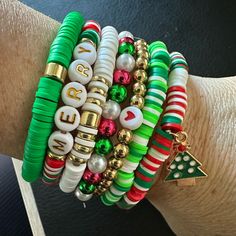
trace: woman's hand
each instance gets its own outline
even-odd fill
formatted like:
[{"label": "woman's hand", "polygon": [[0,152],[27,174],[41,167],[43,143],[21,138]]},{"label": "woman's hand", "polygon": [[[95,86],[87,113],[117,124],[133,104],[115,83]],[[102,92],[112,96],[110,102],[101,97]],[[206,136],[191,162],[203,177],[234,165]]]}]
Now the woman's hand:
[{"label": "woman's hand", "polygon": [[[181,235],[236,235],[236,157],[236,77],[224,78],[204,78],[191,76],[188,83],[188,107],[184,124],[185,129],[188,133],[192,147],[192,151],[203,164],[204,170],[208,173],[209,177],[205,179],[197,180],[197,185],[193,187],[179,187],[172,183],[162,183],[162,179],[151,189],[148,199],[160,210],[176,234]],[[2,62],[0,66],[1,75],[0,86],[0,109],[1,113],[0,120],[0,152],[22,159],[23,148],[31,115],[31,110],[38,79],[44,73],[45,62],[50,44],[55,36],[59,24],[53,20],[29,8],[17,1],[6,0],[0,2],[1,16],[0,26],[1,30],[0,41],[0,47]]]}]

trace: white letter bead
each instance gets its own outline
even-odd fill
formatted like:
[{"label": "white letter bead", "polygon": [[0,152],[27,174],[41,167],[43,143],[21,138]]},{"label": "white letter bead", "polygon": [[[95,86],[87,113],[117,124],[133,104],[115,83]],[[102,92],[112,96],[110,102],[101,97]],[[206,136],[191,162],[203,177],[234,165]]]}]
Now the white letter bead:
[{"label": "white letter bead", "polygon": [[81,59],[87,62],[91,65],[93,65],[96,60],[97,56],[97,53],[95,47],[91,44],[87,42],[85,42],[78,44],[75,48],[73,54],[74,59]]},{"label": "white letter bead", "polygon": [[140,127],[143,121],[143,115],[139,108],[132,106],[130,106],[122,110],[122,112],[120,114],[120,122],[123,127],[132,130],[134,130]]},{"label": "white letter bead", "polygon": [[70,64],[68,71],[68,75],[71,81],[75,81],[79,82],[84,85],[88,83],[91,80],[93,73],[92,69],[88,62],[84,61],[84,60],[79,59],[74,61]]},{"label": "white letter bead", "polygon": [[75,129],[79,126],[80,119],[80,115],[76,108],[69,106],[63,106],[57,110],[55,114],[54,119],[55,123],[58,128],[59,129],[63,131],[71,131]]},{"label": "white letter bead", "polygon": [[48,141],[48,145],[51,151],[56,154],[60,155],[64,155],[68,153],[72,149],[74,140],[73,141],[73,137],[69,132],[63,133],[60,131],[54,131],[50,136]]},{"label": "white letter bead", "polygon": [[87,98],[87,92],[84,86],[81,84],[77,82],[71,82],[64,86],[61,96],[63,101],[66,105],[68,105],[77,108],[83,105],[85,102]]}]

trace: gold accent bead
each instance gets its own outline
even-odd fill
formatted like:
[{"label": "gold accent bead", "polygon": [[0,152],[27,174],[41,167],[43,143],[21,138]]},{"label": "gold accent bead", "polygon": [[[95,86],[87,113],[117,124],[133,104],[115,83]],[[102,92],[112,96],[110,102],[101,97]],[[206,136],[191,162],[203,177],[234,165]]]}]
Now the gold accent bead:
[{"label": "gold accent bead", "polygon": [[107,189],[112,185],[113,181],[105,179],[102,179],[99,183],[99,185]]},{"label": "gold accent bead", "polygon": [[106,92],[102,89],[101,88],[93,87],[92,87],[89,92],[96,93],[97,93],[105,97],[107,96]]},{"label": "gold accent bead", "polygon": [[148,50],[147,46],[143,45],[138,45],[135,47],[136,51],[138,51],[142,50],[147,51]]},{"label": "gold accent bead", "polygon": [[110,82],[105,79],[104,77],[100,76],[93,76],[91,80],[92,81],[97,81],[102,82],[108,86],[110,87],[111,86]]},{"label": "gold accent bead", "polygon": [[104,102],[98,99],[94,98],[89,97],[91,98],[87,98],[86,103],[90,103],[95,104],[101,107],[102,107],[104,103],[102,103]]},{"label": "gold accent bead", "polygon": [[107,191],[107,188],[104,187],[100,185],[98,185],[95,191],[96,194],[100,195]]},{"label": "gold accent bead", "polygon": [[139,70],[135,70],[133,74],[133,76],[136,81],[139,81],[144,83],[146,82],[148,78],[147,74],[145,70],[137,69]]},{"label": "gold accent bead", "polygon": [[104,178],[108,180],[112,180],[116,177],[117,171],[118,170],[107,168],[109,169],[106,169],[103,173]]},{"label": "gold accent bead", "polygon": [[147,50],[145,50],[141,49],[143,50],[138,50],[136,54],[137,54],[137,57],[144,58],[144,59],[148,59],[149,58],[149,54]]},{"label": "gold accent bead", "polygon": [[68,156],[68,158],[72,161],[73,165],[78,166],[82,164],[86,163],[86,160],[81,158],[79,158],[74,155],[70,153]]},{"label": "gold accent bead", "polygon": [[53,159],[60,160],[65,160],[66,156],[64,155],[59,155],[54,153],[50,151],[47,152],[48,157]]},{"label": "gold accent bead", "polygon": [[95,129],[97,128],[100,122],[101,116],[98,114],[94,112],[90,111],[83,111],[81,115],[80,124],[80,125]]},{"label": "gold accent bead", "polygon": [[123,128],[124,129],[121,129],[118,133],[118,141],[121,143],[128,144],[132,141],[133,135],[131,130]]},{"label": "gold accent bead", "polygon": [[64,83],[64,81],[66,77],[67,73],[67,69],[61,65],[56,63],[48,63],[46,66],[44,74],[46,76],[51,76],[56,78],[62,82]]},{"label": "gold accent bead", "polygon": [[81,145],[77,143],[74,143],[73,149],[74,147],[75,151],[77,151],[83,154],[87,154],[92,153],[93,149],[92,147],[89,147]]},{"label": "gold accent bead", "polygon": [[83,131],[78,131],[77,136],[78,137],[85,140],[90,141],[94,141],[96,137],[95,136],[95,135],[82,132]]},{"label": "gold accent bead", "polygon": [[131,101],[130,104],[139,108],[140,109],[142,109],[144,106],[144,97],[143,97],[139,95],[133,95],[135,96],[131,97]]},{"label": "gold accent bead", "polygon": [[133,84],[133,91],[135,95],[138,95],[145,96],[146,92],[146,88],[145,84],[144,84],[140,82],[135,82],[137,83]]},{"label": "gold accent bead", "polygon": [[119,143],[120,144],[115,145],[114,148],[114,156],[117,158],[125,158],[129,153],[129,147],[127,145]]},{"label": "gold accent bead", "polygon": [[80,41],[81,43],[84,42],[90,43],[92,45],[96,48],[96,44],[91,40],[87,38],[82,38]]},{"label": "gold accent bead", "polygon": [[139,56],[136,60],[136,68],[141,69],[142,69],[146,70],[148,67],[148,60],[140,57]]},{"label": "gold accent bead", "polygon": [[143,39],[140,39],[136,41],[135,44],[135,45],[139,46],[137,45],[142,45],[147,46],[147,42]]},{"label": "gold accent bead", "polygon": [[111,157],[108,162],[109,167],[110,167],[117,170],[121,168],[123,166],[123,162],[122,159],[114,158],[116,157]]}]

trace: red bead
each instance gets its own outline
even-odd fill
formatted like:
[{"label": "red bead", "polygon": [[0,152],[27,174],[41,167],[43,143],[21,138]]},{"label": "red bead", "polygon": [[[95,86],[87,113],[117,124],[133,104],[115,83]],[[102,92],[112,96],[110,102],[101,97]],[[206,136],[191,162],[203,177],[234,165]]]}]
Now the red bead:
[{"label": "red bead", "polygon": [[167,151],[158,147],[154,145],[153,144],[152,148],[164,155],[170,155],[170,151]]},{"label": "red bead", "polygon": [[184,88],[180,86],[173,86],[169,88],[167,92],[168,93],[174,91],[180,91],[186,93],[186,92],[185,88]]},{"label": "red bead", "polygon": [[175,101],[177,102],[172,101],[174,102],[168,102],[168,99],[167,101],[167,106],[170,105],[178,105],[184,108],[185,110],[187,107],[187,105],[183,103],[179,102]]},{"label": "red bead", "polygon": [[182,125],[177,124],[173,123],[167,123],[163,125],[162,124],[162,129],[165,130],[170,130],[175,133],[176,133],[183,130],[183,129]]},{"label": "red bead", "polygon": [[155,140],[159,143],[163,145],[168,148],[171,148],[173,141],[168,139],[164,137],[159,134],[156,134],[153,136],[154,140]]},{"label": "red bead", "polygon": [[167,94],[167,98],[168,100],[174,98],[180,98],[186,100],[187,100],[186,97],[179,95],[174,95],[168,96]]},{"label": "red bead", "polygon": [[132,44],[134,44],[134,40],[132,38],[128,37],[123,37],[125,38],[121,38],[119,41],[119,44],[122,44],[124,42]]},{"label": "red bead", "polygon": [[51,158],[47,156],[46,157],[46,162],[50,167],[55,168],[59,168],[64,166],[65,165],[65,161],[63,160],[59,160]]},{"label": "red bead", "polygon": [[114,83],[124,85],[129,85],[131,81],[131,78],[130,73],[124,70],[115,70],[114,75],[113,73],[113,77]]},{"label": "red bead", "polygon": [[159,168],[157,167],[155,167],[151,165],[146,162],[144,161],[146,160],[142,160],[141,163],[142,165],[151,171],[155,171]]},{"label": "red bead", "polygon": [[185,152],[187,150],[186,146],[182,145],[179,145],[178,147],[178,151],[181,152]]},{"label": "red bead", "polygon": [[93,173],[88,169],[86,169],[83,175],[83,179],[87,182],[91,184],[96,184],[100,182],[102,178],[102,174],[100,173]]},{"label": "red bead", "polygon": [[181,115],[183,118],[185,114],[184,113],[184,112],[177,110],[173,109],[171,110],[165,111],[164,114],[169,113],[175,113]]},{"label": "red bead", "polygon": [[146,182],[150,182],[154,179],[152,178],[150,178],[137,171],[135,172],[136,178],[138,178]]},{"label": "red bead", "polygon": [[163,162],[160,160],[155,158],[148,154],[147,153],[146,157],[148,160],[156,164],[162,165]]},{"label": "red bead", "polygon": [[117,131],[117,129],[116,122],[114,120],[102,118],[98,128],[98,134],[101,136],[110,137],[114,135]]},{"label": "red bead", "polygon": [[90,20],[86,21],[86,22],[83,28],[82,27],[82,31],[84,31],[88,29],[90,29],[94,30],[101,35],[101,28],[99,24],[95,21],[91,20]]}]

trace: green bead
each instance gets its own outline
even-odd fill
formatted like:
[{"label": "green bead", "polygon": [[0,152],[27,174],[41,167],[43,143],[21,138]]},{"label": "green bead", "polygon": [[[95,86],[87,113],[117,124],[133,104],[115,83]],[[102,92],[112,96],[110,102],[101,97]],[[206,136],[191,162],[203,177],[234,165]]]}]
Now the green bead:
[{"label": "green bead", "polygon": [[116,103],[121,103],[125,101],[127,97],[127,90],[125,86],[121,85],[117,85],[119,84],[115,85],[114,85],[110,88],[109,93],[109,98],[112,100],[118,102]]},{"label": "green bead", "polygon": [[106,138],[102,138],[98,140],[95,145],[95,150],[97,154],[101,155],[105,155],[109,154],[112,150],[113,149],[113,145],[111,141],[109,141],[111,140]]},{"label": "green bead", "polygon": [[90,184],[87,182],[83,180],[81,180],[79,184],[79,188],[81,192],[85,194],[89,194],[93,193],[96,187],[94,186],[96,185]]},{"label": "green bead", "polygon": [[135,50],[135,48],[133,44],[127,42],[123,42],[119,47],[118,50],[119,54],[122,54],[127,53],[131,55],[133,55]]}]

